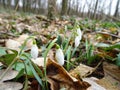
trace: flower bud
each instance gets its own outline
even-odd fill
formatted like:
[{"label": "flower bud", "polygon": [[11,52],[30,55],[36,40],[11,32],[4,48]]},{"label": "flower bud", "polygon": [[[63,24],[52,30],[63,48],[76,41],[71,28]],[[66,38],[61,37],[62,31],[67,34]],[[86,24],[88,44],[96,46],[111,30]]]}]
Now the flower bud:
[{"label": "flower bud", "polygon": [[36,59],[38,56],[38,52],[39,54],[38,49],[38,48],[36,44],[34,44],[31,48],[31,55],[33,59]]},{"label": "flower bud", "polygon": [[82,38],[82,32],[79,27],[77,30],[77,36],[75,38],[75,47],[78,47]]},{"label": "flower bud", "polygon": [[61,66],[64,65],[64,56],[63,51],[59,48],[56,50],[55,57],[57,61]]},{"label": "flower bud", "polygon": [[80,28],[77,29],[77,34],[78,34],[80,41],[82,38],[82,30],[81,32]]},{"label": "flower bud", "polygon": [[78,47],[80,43],[80,39],[78,35],[75,39],[75,47]]}]

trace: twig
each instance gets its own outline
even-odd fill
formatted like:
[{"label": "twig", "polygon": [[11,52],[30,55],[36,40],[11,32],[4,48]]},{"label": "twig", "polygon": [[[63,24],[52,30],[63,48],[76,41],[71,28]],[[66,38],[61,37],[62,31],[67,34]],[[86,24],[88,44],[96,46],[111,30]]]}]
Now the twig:
[{"label": "twig", "polygon": [[96,33],[105,34],[115,37],[120,39],[120,36],[113,34],[105,32],[101,32],[98,31],[93,33]]},{"label": "twig", "polygon": [[90,71],[83,76],[86,77],[90,75],[99,67],[102,62],[102,59],[97,65],[96,67],[95,67]]}]

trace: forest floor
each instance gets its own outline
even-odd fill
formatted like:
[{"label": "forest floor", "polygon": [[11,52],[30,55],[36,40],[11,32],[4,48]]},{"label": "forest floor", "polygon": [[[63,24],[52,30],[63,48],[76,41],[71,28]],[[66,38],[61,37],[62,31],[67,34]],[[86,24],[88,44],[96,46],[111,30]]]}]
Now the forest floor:
[{"label": "forest floor", "polygon": [[[62,20],[58,19],[52,20],[47,19],[45,16],[39,15],[21,13],[11,12],[12,13],[5,12],[1,12],[0,15],[0,86],[0,90],[7,90],[11,87],[11,90],[21,90],[19,89],[28,90],[48,90],[46,89],[53,90],[119,90],[120,86],[120,22],[115,22],[111,20],[107,21],[91,20],[87,18],[69,17],[63,17]],[[56,44],[63,50],[65,62],[63,66],[59,65],[55,60]],[[30,54],[31,47],[33,46],[33,38],[35,39],[39,50],[39,54],[36,60],[33,60]],[[76,33],[79,28],[82,33],[81,35],[82,39],[78,41],[80,43],[79,46],[75,47],[75,39],[78,35]],[[46,83],[47,80],[48,86]]]}]

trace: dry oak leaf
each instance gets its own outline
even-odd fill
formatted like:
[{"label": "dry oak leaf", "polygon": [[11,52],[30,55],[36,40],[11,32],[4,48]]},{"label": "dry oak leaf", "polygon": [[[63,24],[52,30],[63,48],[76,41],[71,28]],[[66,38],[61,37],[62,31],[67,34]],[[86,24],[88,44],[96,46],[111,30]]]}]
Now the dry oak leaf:
[{"label": "dry oak leaf", "polygon": [[51,90],[60,90],[61,88],[65,88],[65,90],[87,90],[87,89],[90,85],[90,84],[84,81],[80,80],[77,79],[71,76],[64,68],[54,61],[49,59],[48,58],[47,67],[47,71],[48,83],[49,81],[51,88],[50,86]]},{"label": "dry oak leaf", "polygon": [[21,83],[15,82],[6,82],[4,83],[0,83],[0,90],[21,90],[23,86]]},{"label": "dry oak leaf", "polygon": [[[17,38],[15,40],[22,44],[24,43],[26,39],[28,39],[30,37],[28,34],[23,34],[21,35]],[[33,39],[29,39],[30,40],[27,40],[26,47],[28,49],[30,49],[32,47],[33,43]]]},{"label": "dry oak leaf", "polygon": [[[16,77],[18,73],[17,71],[13,70],[9,70],[0,81],[0,90],[20,90],[23,86],[21,83],[17,82],[11,82],[7,80],[10,80]],[[0,78],[1,76],[5,71],[5,69],[1,69],[3,70],[0,70]],[[5,81],[7,82],[4,82]]]},{"label": "dry oak leaf", "polygon": [[[0,82],[3,81],[1,82],[5,81],[10,80],[16,77],[18,73],[18,71],[13,70],[9,70],[4,76],[1,80],[0,78]],[[6,69],[2,69],[1,71],[0,69],[0,76],[4,73]]]},{"label": "dry oak leaf", "polygon": [[93,71],[94,68],[87,66],[83,64],[81,64],[74,69],[69,72],[70,74],[71,75],[76,78],[82,77],[82,78],[86,77],[86,75]]},{"label": "dry oak leaf", "polygon": [[[34,63],[40,67],[44,67],[44,57],[39,57],[35,59],[31,59]],[[47,63],[47,58],[46,61]]]},{"label": "dry oak leaf", "polygon": [[21,49],[19,47],[21,46],[20,42],[16,41],[17,40],[8,39],[5,44],[5,45],[7,48],[19,51]]}]

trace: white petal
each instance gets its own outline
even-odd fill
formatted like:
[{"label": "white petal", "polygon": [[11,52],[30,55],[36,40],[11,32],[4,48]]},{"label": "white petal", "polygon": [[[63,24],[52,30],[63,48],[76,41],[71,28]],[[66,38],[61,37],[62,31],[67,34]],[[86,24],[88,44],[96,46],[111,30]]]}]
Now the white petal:
[{"label": "white petal", "polygon": [[80,39],[78,35],[75,39],[75,47],[78,47],[80,43]]},{"label": "white petal", "polygon": [[32,58],[36,59],[38,56],[38,49],[37,45],[33,45],[31,49],[31,54]]},{"label": "white petal", "polygon": [[78,34],[80,41],[82,38],[82,30],[81,32],[80,28],[77,29],[77,34]]},{"label": "white petal", "polygon": [[57,61],[60,65],[64,65],[64,55],[61,49],[60,48],[56,50],[56,52],[55,57]]},{"label": "white petal", "polygon": [[79,27],[77,30],[78,37],[80,35],[82,35],[82,32]]}]

